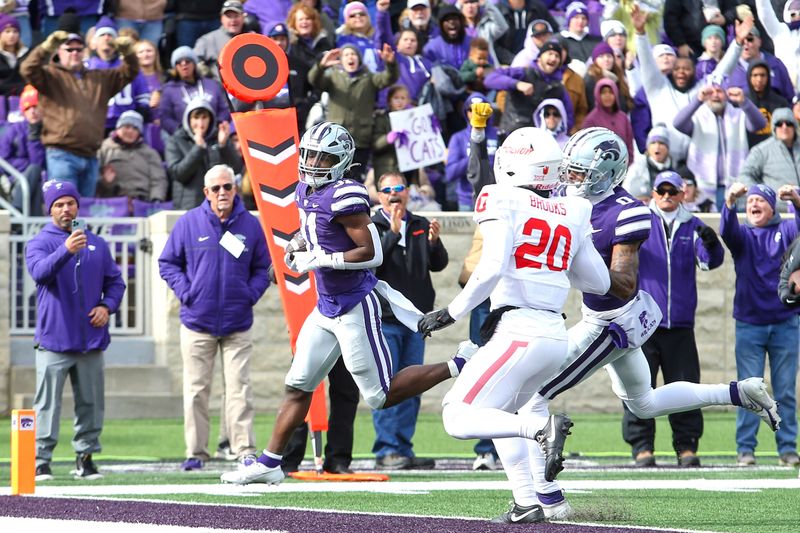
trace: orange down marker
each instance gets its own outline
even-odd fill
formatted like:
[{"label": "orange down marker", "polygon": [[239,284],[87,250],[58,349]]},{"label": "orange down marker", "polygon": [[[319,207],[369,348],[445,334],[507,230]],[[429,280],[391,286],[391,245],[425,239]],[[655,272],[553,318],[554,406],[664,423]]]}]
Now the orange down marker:
[{"label": "orange down marker", "polygon": [[11,431],[11,495],[33,494],[35,489],[35,410],[25,409],[27,410],[12,410]]}]

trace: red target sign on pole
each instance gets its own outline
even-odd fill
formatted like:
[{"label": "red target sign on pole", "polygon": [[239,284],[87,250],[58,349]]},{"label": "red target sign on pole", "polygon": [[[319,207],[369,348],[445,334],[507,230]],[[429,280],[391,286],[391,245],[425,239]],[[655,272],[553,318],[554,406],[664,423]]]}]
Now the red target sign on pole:
[{"label": "red target sign on pole", "polygon": [[289,70],[288,61],[284,52],[271,38],[255,33],[247,33],[236,36],[224,46],[218,59],[220,75],[227,91],[237,98],[247,102],[272,99],[282,89],[288,80]]}]

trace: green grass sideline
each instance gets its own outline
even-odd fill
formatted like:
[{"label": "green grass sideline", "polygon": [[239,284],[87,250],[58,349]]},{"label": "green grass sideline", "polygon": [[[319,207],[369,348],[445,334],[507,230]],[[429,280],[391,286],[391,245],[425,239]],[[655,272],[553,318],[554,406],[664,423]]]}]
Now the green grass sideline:
[{"label": "green grass sideline", "polygon": [[[601,490],[570,493],[569,497],[577,512],[574,521],[610,524],[648,526],[737,533],[793,533],[799,530],[800,510],[797,490],[771,490],[728,492],[683,490]],[[277,493],[248,498],[192,494],[146,496],[151,500],[177,501],[405,514],[490,518],[506,508],[510,492],[473,490],[439,491],[421,494],[331,493]],[[96,457],[102,468],[103,462],[180,461],[183,457],[182,423],[180,419],[107,421],[102,440],[105,452]],[[573,416],[576,423],[566,451],[612,466],[622,466],[630,463],[629,448],[621,438],[620,415],[587,414]],[[649,470],[612,470],[564,471],[562,479],[630,479],[632,484],[643,479],[726,479],[734,491],[737,479],[769,478],[784,479],[796,477],[796,471],[788,469],[762,469],[681,471],[677,469]],[[733,412],[710,412],[705,414],[705,434],[700,443],[700,454],[707,457],[706,464],[733,466],[735,418]],[[472,441],[459,441],[445,435],[439,415],[423,413],[418,424],[415,449],[419,455],[433,457],[472,457]],[[210,472],[184,473],[176,471],[131,473],[108,471],[105,479],[95,483],[140,485],[217,483],[217,474]],[[392,474],[393,481],[474,480],[504,480],[503,473],[443,472]],[[70,442],[72,425],[65,419],[54,465],[55,485],[75,484],[67,475],[73,458]],[[373,433],[370,414],[360,413],[357,420],[354,451],[357,458],[371,458]],[[10,424],[0,424],[0,485],[9,486],[9,468]],[[662,418],[657,421],[657,453],[666,465],[673,460],[668,422]],[[765,426],[760,431],[759,465],[777,464],[774,439]],[[260,444],[268,437],[275,414],[257,416],[257,434]],[[217,420],[211,424],[216,437]]]},{"label": "green grass sideline", "polygon": [[[97,456],[97,460],[163,460],[184,458],[182,419],[138,419],[133,420],[107,420],[101,439],[103,453]],[[566,452],[593,458],[630,458],[630,449],[621,437],[621,414],[572,414],[575,425],[567,442]],[[425,457],[472,457],[474,441],[459,441],[448,436],[444,431],[440,415],[424,413],[419,418],[414,439],[416,454]],[[735,416],[733,412],[712,412],[704,413],[705,432],[700,441],[699,455],[735,457]],[[354,450],[354,458],[373,458],[371,451],[374,435],[370,414],[360,412],[356,420]],[[657,420],[656,454],[669,462],[674,456],[671,445],[671,433],[666,416]],[[764,464],[776,464],[777,458],[774,437],[763,424],[758,433],[760,442],[757,454]],[[56,460],[73,460],[71,444],[72,429],[70,421],[65,419],[62,423],[59,443],[55,452]],[[268,438],[274,419],[274,414],[259,414],[256,418],[256,435],[259,446],[263,446]],[[7,417],[5,425],[0,421],[0,461],[8,462],[10,455],[10,424]],[[210,446],[215,447],[219,420],[213,418]],[[306,456],[311,455],[310,444]]]}]

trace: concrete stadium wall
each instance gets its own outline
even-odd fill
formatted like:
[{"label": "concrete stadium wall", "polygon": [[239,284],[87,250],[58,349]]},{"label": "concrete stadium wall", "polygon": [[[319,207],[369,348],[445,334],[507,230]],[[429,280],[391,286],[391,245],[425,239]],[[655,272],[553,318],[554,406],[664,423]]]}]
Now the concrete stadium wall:
[{"label": "concrete stadium wall", "polygon": [[[705,383],[727,382],[736,378],[734,355],[734,323],[732,317],[733,292],[735,275],[730,255],[726,253],[724,265],[713,272],[698,272],[699,300],[696,334],[701,355],[702,379]],[[274,412],[282,396],[284,376],[290,364],[291,356],[278,291],[272,286],[256,306],[253,333],[256,348],[252,359],[252,375],[258,411]],[[151,285],[152,329],[156,344],[156,363],[168,366],[171,372],[174,391],[180,392],[182,379],[179,340],[179,302],[158,275],[157,259],[180,212],[162,212],[150,218],[150,232],[153,243],[153,279]],[[450,256],[449,267],[433,276],[437,294],[436,307],[446,305],[460,289],[456,283],[464,257],[470,248],[474,225],[470,216],[458,213],[430,213],[425,216],[438,218],[442,225],[442,238]],[[574,412],[619,412],[620,403],[610,390],[610,380],[605,372],[598,372],[585,383],[557,398],[553,408]],[[459,342],[468,337],[468,321],[464,320],[438,333],[427,341],[426,362],[446,361]],[[422,410],[437,413],[442,398],[450,386],[445,382],[423,395]],[[580,302],[578,294],[573,291],[565,309],[568,325],[574,324],[580,317]],[[719,227],[718,215],[703,215],[704,220],[714,229]],[[213,397],[217,407],[221,386],[217,378]]]}]

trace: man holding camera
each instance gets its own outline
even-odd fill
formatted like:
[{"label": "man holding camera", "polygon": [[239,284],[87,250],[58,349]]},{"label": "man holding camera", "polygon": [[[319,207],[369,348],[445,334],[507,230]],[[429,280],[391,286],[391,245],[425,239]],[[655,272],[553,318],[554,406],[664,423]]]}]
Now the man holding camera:
[{"label": "man holding camera", "polygon": [[95,480],[102,477],[92,459],[92,455],[101,451],[99,437],[102,431],[104,414],[104,365],[103,352],[110,343],[109,316],[118,310],[125,288],[125,283],[105,241],[87,230],[84,221],[77,219],[80,196],[73,183],[49,181],[43,185],[44,206],[52,220],[26,246],[26,263],[30,274],[37,286],[37,319],[35,336],[36,362],[36,390],[34,404],[36,415],[36,481],[53,479],[50,463],[58,440],[63,388],[68,376],[73,390],[75,415],[73,444],[76,454],[75,479]]}]

